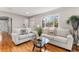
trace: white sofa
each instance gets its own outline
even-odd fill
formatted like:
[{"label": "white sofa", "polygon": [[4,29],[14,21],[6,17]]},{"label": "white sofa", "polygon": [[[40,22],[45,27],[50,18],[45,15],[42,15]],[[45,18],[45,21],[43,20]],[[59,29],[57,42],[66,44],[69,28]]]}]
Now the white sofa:
[{"label": "white sofa", "polygon": [[[33,33],[31,33],[31,29],[29,28],[18,28],[17,30],[16,28],[12,34],[12,40],[15,44],[16,45],[20,44],[27,41],[31,40],[35,38],[35,34]],[[26,33],[27,32],[22,33],[21,30],[26,30],[28,32]]]},{"label": "white sofa", "polygon": [[[74,40],[68,29],[56,28],[47,28],[49,29],[45,29],[43,30],[47,32],[45,32],[41,35],[46,37],[51,41],[49,43],[53,44],[66,49],[71,50],[72,50],[73,42]],[[45,33],[48,32],[50,33]],[[53,34],[50,34],[51,33]]]}]

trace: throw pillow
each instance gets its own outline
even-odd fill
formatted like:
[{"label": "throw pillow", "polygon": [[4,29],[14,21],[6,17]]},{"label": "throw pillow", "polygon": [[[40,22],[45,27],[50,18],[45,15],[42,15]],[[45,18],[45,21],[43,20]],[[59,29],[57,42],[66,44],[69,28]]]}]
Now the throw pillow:
[{"label": "throw pillow", "polygon": [[69,30],[67,29],[58,28],[56,34],[58,36],[67,37],[68,33],[69,35]]},{"label": "throw pillow", "polygon": [[27,34],[27,32],[24,28],[24,31],[23,28],[20,32],[21,35]]}]

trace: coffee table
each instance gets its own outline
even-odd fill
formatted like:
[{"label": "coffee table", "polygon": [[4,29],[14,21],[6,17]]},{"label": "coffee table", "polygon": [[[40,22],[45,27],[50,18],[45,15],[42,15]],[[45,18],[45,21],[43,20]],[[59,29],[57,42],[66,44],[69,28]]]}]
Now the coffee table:
[{"label": "coffee table", "polygon": [[49,41],[49,39],[45,37],[40,38],[42,39],[34,39],[33,41],[33,45],[34,45],[32,50],[33,52],[35,48],[39,48],[40,50],[41,53],[42,51],[41,50],[44,46],[44,51],[46,51],[46,46],[45,46]]}]

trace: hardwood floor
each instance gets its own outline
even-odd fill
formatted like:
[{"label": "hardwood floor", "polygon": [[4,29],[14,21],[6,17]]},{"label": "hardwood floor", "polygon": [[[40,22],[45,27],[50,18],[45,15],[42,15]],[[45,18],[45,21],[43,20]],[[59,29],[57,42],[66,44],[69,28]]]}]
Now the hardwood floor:
[{"label": "hardwood floor", "polygon": [[[33,46],[33,45],[32,41],[29,41],[24,43],[17,46],[12,42],[12,40],[11,36],[6,33],[2,33],[3,37],[2,41],[0,43],[0,52],[32,52]],[[65,49],[57,47],[57,46],[49,44],[46,45],[47,50],[45,51],[50,52],[67,52]],[[39,49],[37,48],[35,49],[36,53]],[[79,51],[79,50],[78,49],[78,51]]]}]

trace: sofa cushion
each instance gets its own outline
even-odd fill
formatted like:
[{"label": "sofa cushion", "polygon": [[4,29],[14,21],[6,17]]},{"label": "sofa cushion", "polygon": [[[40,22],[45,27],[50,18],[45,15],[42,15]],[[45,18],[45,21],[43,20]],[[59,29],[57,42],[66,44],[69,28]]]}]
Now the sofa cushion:
[{"label": "sofa cushion", "polygon": [[33,33],[29,33],[28,36],[29,37],[35,37],[37,36]]},{"label": "sofa cushion", "polygon": [[48,27],[44,27],[46,28],[43,28],[43,32],[44,34],[48,34]]},{"label": "sofa cushion", "polygon": [[67,41],[67,38],[62,37],[58,36],[54,36],[54,40],[57,41],[64,43],[68,42]]},{"label": "sofa cushion", "polygon": [[42,34],[42,37],[46,37],[50,39],[54,39],[54,36],[46,34]]},{"label": "sofa cushion", "polygon": [[44,34],[53,35],[55,34],[55,27],[45,27],[43,32]]},{"label": "sofa cushion", "polygon": [[20,34],[20,29],[14,29],[13,33]]},{"label": "sofa cushion", "polygon": [[26,39],[28,38],[28,34],[24,35],[19,35],[19,40],[27,38]]},{"label": "sofa cushion", "polygon": [[28,33],[26,29],[22,29],[21,31],[20,29],[20,34],[23,35]]},{"label": "sofa cushion", "polygon": [[27,34],[27,32],[26,28],[17,28],[13,31],[15,32],[13,33],[22,34],[20,35]]},{"label": "sofa cushion", "polygon": [[22,35],[27,34],[31,32],[32,32],[31,28],[17,28],[14,30],[14,34],[15,33]]},{"label": "sofa cushion", "polygon": [[32,32],[32,29],[30,28],[26,28],[27,32],[30,33]]},{"label": "sofa cushion", "polygon": [[69,33],[69,30],[67,29],[58,28],[55,34],[57,36],[61,36],[66,38]]}]

